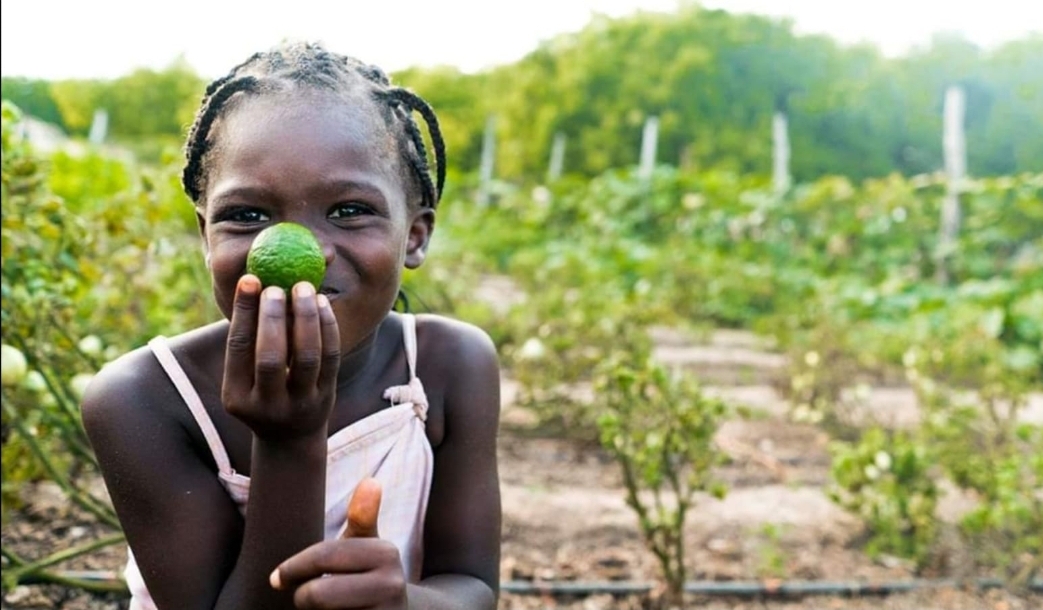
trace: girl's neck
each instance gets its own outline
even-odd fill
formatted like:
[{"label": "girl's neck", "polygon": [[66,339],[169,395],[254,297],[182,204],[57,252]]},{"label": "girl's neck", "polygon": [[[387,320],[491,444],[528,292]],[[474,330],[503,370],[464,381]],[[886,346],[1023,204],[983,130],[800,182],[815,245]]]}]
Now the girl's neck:
[{"label": "girl's neck", "polygon": [[338,392],[342,391],[360,378],[373,361],[378,353],[379,339],[380,334],[388,319],[386,317],[372,333],[359,342],[351,351],[341,357],[337,383]]}]

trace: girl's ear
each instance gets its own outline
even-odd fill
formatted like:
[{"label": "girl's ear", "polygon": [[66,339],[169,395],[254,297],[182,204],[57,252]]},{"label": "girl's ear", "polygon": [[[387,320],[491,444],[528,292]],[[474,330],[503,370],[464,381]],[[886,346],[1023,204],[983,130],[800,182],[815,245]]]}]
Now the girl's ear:
[{"label": "girl's ear", "polygon": [[434,209],[422,208],[412,215],[412,219],[409,229],[406,252],[405,268],[415,269],[421,266],[426,258],[426,252],[434,229],[435,219]]}]

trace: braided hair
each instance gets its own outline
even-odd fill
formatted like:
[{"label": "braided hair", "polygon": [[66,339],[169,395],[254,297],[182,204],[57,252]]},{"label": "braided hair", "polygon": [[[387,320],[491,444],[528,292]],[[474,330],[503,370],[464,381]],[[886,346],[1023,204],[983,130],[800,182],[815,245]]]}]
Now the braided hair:
[{"label": "braided hair", "polygon": [[[421,206],[435,209],[441,197],[446,175],[445,146],[436,115],[430,105],[418,95],[406,89],[392,85],[386,73],[378,67],[364,63],[354,58],[332,53],[318,43],[294,43],[275,48],[268,52],[256,53],[230,71],[207,86],[198,112],[189,131],[185,147],[186,162],[182,174],[182,187],[196,205],[200,206],[209,167],[207,156],[213,144],[210,133],[216,119],[233,106],[242,96],[284,90],[288,85],[320,90],[341,91],[362,84],[367,85],[371,96],[383,110],[383,117],[391,133],[395,134],[399,151],[421,191]],[[428,153],[422,134],[412,115],[418,113],[427,125],[434,151],[435,173],[433,178],[428,162]]]}]

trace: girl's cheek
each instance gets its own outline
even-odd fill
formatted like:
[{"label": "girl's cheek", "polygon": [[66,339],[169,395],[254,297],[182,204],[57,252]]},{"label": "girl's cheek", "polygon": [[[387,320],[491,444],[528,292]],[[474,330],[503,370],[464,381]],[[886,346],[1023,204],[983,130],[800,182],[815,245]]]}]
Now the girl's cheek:
[{"label": "girl's cheek", "polygon": [[220,309],[226,316],[230,314],[234,300],[236,286],[239,279],[245,271],[245,257],[227,256],[219,250],[212,252],[210,267],[210,271],[212,278],[212,284],[215,298]]}]

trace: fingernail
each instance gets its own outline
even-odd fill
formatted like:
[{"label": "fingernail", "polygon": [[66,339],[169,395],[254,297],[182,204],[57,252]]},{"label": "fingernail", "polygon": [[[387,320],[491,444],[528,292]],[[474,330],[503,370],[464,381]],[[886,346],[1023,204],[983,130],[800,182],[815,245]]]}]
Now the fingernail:
[{"label": "fingernail", "polygon": [[282,586],[280,574],[278,567],[272,571],[269,577],[270,584],[272,588],[277,590],[281,590]]},{"label": "fingernail", "polygon": [[295,296],[302,298],[311,297],[315,292],[314,287],[310,283],[304,282],[297,284],[294,288],[295,292]]},{"label": "fingernail", "polygon": [[324,294],[319,294],[317,298],[318,307],[322,308],[329,307],[329,302],[328,297]]},{"label": "fingernail", "polygon": [[259,288],[259,284],[255,278],[251,276],[246,276],[240,279],[240,291],[245,294],[252,295],[257,293]]},{"label": "fingernail", "polygon": [[285,299],[285,295],[283,289],[279,287],[275,286],[271,286],[265,290],[265,296],[268,300],[275,301],[282,301]]}]

